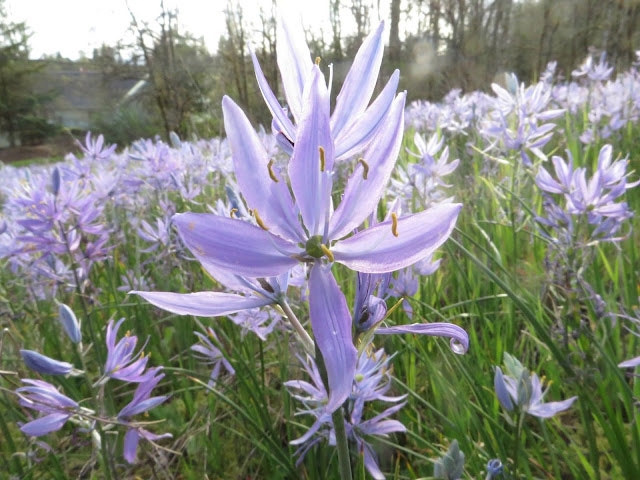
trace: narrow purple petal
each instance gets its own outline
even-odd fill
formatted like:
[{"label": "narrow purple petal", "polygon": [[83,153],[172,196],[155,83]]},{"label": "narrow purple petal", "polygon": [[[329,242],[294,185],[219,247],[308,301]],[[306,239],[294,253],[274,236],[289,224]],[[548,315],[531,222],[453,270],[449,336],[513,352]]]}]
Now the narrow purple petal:
[{"label": "narrow purple petal", "polygon": [[303,92],[313,65],[304,34],[299,23],[288,24],[282,17],[278,24],[276,49],[277,53],[277,60],[288,105],[298,124],[302,115],[303,106]]},{"label": "narrow purple petal", "polygon": [[349,268],[360,272],[371,273],[384,273],[404,268],[430,255],[441,245],[446,241],[454,227],[462,204],[440,204],[422,212],[399,219],[395,236],[392,230],[392,221],[388,220],[336,243],[332,250],[336,261],[345,265]]},{"label": "narrow purple petal", "polygon": [[465,330],[455,324],[435,322],[433,323],[418,323],[406,325],[401,325],[390,327],[382,327],[377,329],[374,333],[383,335],[396,334],[418,334],[423,335],[445,337],[450,338],[450,345],[453,352],[459,354],[463,354],[467,352],[469,344],[469,339]]},{"label": "narrow purple petal", "polygon": [[124,440],[123,451],[123,455],[126,461],[130,464],[134,464],[136,459],[137,449],[138,444],[139,440],[139,435],[136,429],[129,429],[126,434]]},{"label": "narrow purple petal", "polygon": [[322,354],[326,368],[329,386],[329,398],[327,409],[331,413],[339,408],[351,392],[357,359],[357,351],[352,342],[351,318],[345,298],[338,286],[330,270],[317,262],[312,269],[309,282],[309,304],[311,324],[315,339]]},{"label": "narrow purple petal", "polygon": [[400,149],[404,127],[404,107],[406,94],[402,93],[395,100],[378,134],[368,148],[363,157],[368,166],[367,179],[363,177],[364,169],[363,165],[359,163],[348,181],[342,201],[332,216],[329,225],[329,238],[335,239],[340,238],[354,230],[374,211],[383,193],[395,164]]},{"label": "narrow purple petal", "polygon": [[205,268],[209,266],[225,269],[233,273],[250,277],[263,277],[279,275],[296,265],[299,261],[291,257],[301,251],[297,246],[245,221],[209,214],[184,213],[175,215],[173,219],[183,241]]},{"label": "narrow purple petal", "polygon": [[267,153],[258,136],[244,113],[229,97],[225,96],[222,102],[225,128],[232,154],[237,182],[250,209],[257,209],[263,221],[273,233],[294,241],[303,241],[303,232],[298,219],[298,215],[286,183],[274,168],[270,167]]},{"label": "narrow purple petal", "polygon": [[345,128],[350,127],[355,118],[366,110],[376,85],[384,48],[384,40],[382,35],[384,30],[384,22],[380,22],[378,28],[366,37],[358,51],[351,67],[345,79],[340,92],[337,97],[331,124],[333,135],[337,136]]},{"label": "narrow purple petal", "polygon": [[640,356],[624,361],[618,364],[619,367],[624,368],[636,367],[636,366],[640,365]]},{"label": "narrow purple petal", "polygon": [[532,406],[527,410],[529,414],[539,417],[544,418],[548,418],[552,417],[558,413],[568,409],[575,401],[579,397],[575,396],[566,400],[558,402],[552,402],[544,403]]},{"label": "narrow purple petal", "polygon": [[373,103],[368,107],[366,111],[353,121],[351,125],[348,129],[344,130],[337,136],[335,141],[336,151],[336,159],[340,160],[348,158],[364,148],[363,147],[378,130],[395,97],[399,81],[399,70],[395,70],[384,88]]},{"label": "narrow purple petal", "polygon": [[500,403],[506,410],[511,411],[513,410],[514,406],[510,396],[508,392],[507,386],[505,382],[504,376],[500,367],[496,367],[494,378],[494,388],[498,399]]},{"label": "narrow purple petal", "polygon": [[[331,178],[331,171],[333,167],[334,149],[329,123],[329,95],[322,75],[318,67],[314,65],[312,71],[310,80],[305,87],[304,100],[304,108],[299,125],[293,153],[288,169],[292,189],[301,212],[304,223],[311,236],[322,234],[330,206]],[[323,148],[325,157],[324,168],[322,168],[319,148]]]},{"label": "narrow purple petal", "polygon": [[41,436],[61,429],[70,416],[69,414],[63,413],[52,413],[27,423],[21,426],[20,430],[27,435],[32,436]]},{"label": "narrow purple petal", "polygon": [[152,304],[164,310],[181,315],[190,315],[206,317],[212,317],[231,314],[240,311],[263,306],[272,303],[271,299],[263,297],[251,296],[244,296],[235,294],[216,292],[199,292],[187,294],[174,293],[170,292],[152,292],[132,291],[128,294],[135,294],[139,295]]},{"label": "narrow purple petal", "polygon": [[255,73],[260,90],[265,101],[273,116],[276,120],[280,128],[282,128],[284,133],[291,141],[295,141],[295,128],[291,121],[275,96],[268,83],[263,73],[256,56],[252,51],[251,54]]}]

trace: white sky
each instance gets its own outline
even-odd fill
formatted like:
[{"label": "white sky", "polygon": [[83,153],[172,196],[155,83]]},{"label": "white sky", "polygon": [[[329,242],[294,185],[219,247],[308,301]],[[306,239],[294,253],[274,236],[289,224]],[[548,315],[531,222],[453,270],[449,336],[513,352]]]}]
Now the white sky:
[{"label": "white sky", "polygon": [[[5,0],[9,21],[25,21],[32,33],[30,44],[33,59],[45,55],[59,52],[65,57],[77,59],[81,51],[90,57],[94,49],[104,43],[111,46],[120,40],[130,40],[132,35],[128,32],[130,17],[124,0]],[[169,8],[179,5],[179,22],[184,30],[203,38],[210,51],[216,51],[219,36],[225,32],[224,15],[227,0],[165,0],[165,5]],[[329,0],[277,0],[279,14],[290,18],[301,17],[304,27],[322,30],[327,39],[330,33],[329,12]],[[159,13],[160,0],[129,0],[129,5],[139,20],[152,21]],[[271,0],[233,0],[242,5],[245,17],[257,27],[260,8],[271,9]],[[388,0],[372,1],[375,6],[380,5],[380,12],[375,7],[372,13],[371,26],[375,25],[381,18],[388,19]],[[347,10],[341,15],[343,34],[355,30],[352,15]]]}]

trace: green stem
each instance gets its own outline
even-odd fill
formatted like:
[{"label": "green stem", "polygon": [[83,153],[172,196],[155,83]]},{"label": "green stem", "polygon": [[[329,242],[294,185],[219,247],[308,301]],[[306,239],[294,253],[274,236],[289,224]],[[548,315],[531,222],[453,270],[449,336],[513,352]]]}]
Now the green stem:
[{"label": "green stem", "polygon": [[[332,415],[332,420],[336,438],[336,447],[338,451],[338,455],[340,475],[341,480],[352,480],[352,475],[348,440],[345,427],[345,420],[342,405]],[[327,392],[329,391],[327,373],[322,354],[316,342],[315,344],[315,357],[319,372]]]},{"label": "green stem", "polygon": [[518,478],[517,474],[519,465],[519,455],[522,439],[522,434],[524,419],[524,413],[519,411],[518,416],[517,430],[515,446],[513,474],[514,478]]},{"label": "green stem", "polygon": [[343,409],[340,406],[332,415],[332,419],[336,437],[336,446],[338,453],[340,476],[341,480],[351,480],[352,478],[351,466],[348,442],[346,433]]}]

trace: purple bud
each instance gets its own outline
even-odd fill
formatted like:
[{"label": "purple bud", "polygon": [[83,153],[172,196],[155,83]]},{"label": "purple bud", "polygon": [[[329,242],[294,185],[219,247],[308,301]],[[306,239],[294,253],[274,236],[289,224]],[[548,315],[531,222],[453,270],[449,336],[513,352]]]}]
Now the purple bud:
[{"label": "purple bud", "polygon": [[60,375],[64,375],[68,374],[72,371],[73,367],[70,363],[58,361],[34,351],[21,349],[20,352],[24,362],[29,368],[41,374]]},{"label": "purple bud", "polygon": [[67,305],[60,303],[59,306],[59,320],[66,332],[69,337],[73,343],[80,343],[82,339],[80,324],[76,317],[74,313]]}]

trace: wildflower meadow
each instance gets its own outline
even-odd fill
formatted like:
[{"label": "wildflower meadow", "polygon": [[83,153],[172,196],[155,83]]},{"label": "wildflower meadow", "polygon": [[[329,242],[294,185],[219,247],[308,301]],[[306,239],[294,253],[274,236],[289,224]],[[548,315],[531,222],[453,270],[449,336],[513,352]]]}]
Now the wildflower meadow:
[{"label": "wildflower meadow", "polygon": [[274,121],[261,127],[230,95],[222,99],[224,137],[204,139],[141,139],[129,145],[110,145],[98,131],[79,139],[81,154],[68,154],[64,161],[0,166],[0,465],[2,478],[307,479],[640,479],[640,427],[637,422],[640,354],[640,59],[627,71],[614,71],[605,55],[590,55],[578,69],[560,74],[553,62],[529,85],[509,73],[482,92],[451,91],[441,102],[408,101],[398,86],[401,70],[381,78],[385,24],[374,25],[356,52],[343,84],[333,83],[333,67],[314,55],[299,25],[284,19],[278,25],[277,62],[283,94],[267,81],[258,57],[252,56],[255,80]]}]

